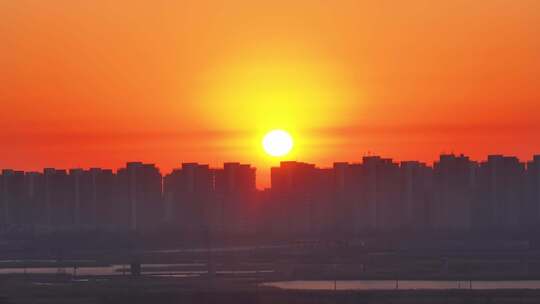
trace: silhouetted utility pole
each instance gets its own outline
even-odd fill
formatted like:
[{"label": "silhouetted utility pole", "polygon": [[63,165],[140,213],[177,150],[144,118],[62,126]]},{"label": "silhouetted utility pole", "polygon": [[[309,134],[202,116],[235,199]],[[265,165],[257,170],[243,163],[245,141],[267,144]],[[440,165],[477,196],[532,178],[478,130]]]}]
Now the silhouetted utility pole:
[{"label": "silhouetted utility pole", "polygon": [[337,280],[338,272],[337,267],[339,251],[339,243],[337,239],[337,237],[334,242],[334,248],[335,246],[334,253],[334,263],[333,267],[334,273],[334,292],[335,298],[336,304],[338,300],[337,285]]},{"label": "silhouetted utility pole", "polygon": [[215,276],[215,267],[213,259],[212,252],[211,239],[209,229],[210,228],[206,227],[205,226],[204,231],[207,247],[207,265],[208,287],[208,292],[210,292],[212,288],[214,276]]},{"label": "silhouetted utility pole", "polygon": [[257,259],[259,247],[258,243],[257,241],[255,248],[255,252],[253,256],[253,262],[255,266],[255,280],[254,285],[255,283],[255,289],[256,303],[259,303],[259,274],[258,267],[259,267],[258,263],[258,259]]},{"label": "silhouetted utility pole", "polygon": [[139,277],[140,276],[142,272],[140,260],[139,262],[138,259],[135,259],[135,260],[131,262],[130,267],[131,271],[131,275],[135,277]]},{"label": "silhouetted utility pole", "polygon": [[443,260],[443,264],[442,271],[444,275],[448,275],[449,271],[449,259],[448,257],[444,257]]},{"label": "silhouetted utility pole", "polygon": [[138,234],[136,230],[131,233],[130,234],[129,251],[130,249],[130,272],[131,276],[135,277],[139,277],[142,273],[141,263],[137,255],[138,255],[137,250],[137,244],[139,240]]},{"label": "silhouetted utility pole", "polygon": [[334,263],[334,268],[333,266],[334,270],[334,291],[337,291],[337,264]]}]

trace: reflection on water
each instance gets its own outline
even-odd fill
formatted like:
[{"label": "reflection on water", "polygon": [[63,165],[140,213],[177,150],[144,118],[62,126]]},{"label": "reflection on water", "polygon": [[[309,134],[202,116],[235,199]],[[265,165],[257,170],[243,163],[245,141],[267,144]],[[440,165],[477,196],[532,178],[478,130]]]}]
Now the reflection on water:
[{"label": "reflection on water", "polygon": [[[79,276],[111,276],[126,275],[130,273],[130,269],[128,265],[115,264],[115,265],[100,266],[66,267],[20,267],[0,268],[0,274],[71,274]],[[208,274],[208,270],[177,270],[174,268],[183,267],[206,267],[206,264],[200,263],[193,263],[189,264],[183,263],[177,264],[142,264],[142,274],[147,275],[153,275],[163,277],[174,277],[178,278],[185,277],[193,277]],[[216,272],[217,275],[251,275],[269,273],[275,272],[273,270],[221,270]]]},{"label": "reflection on water", "polygon": [[74,273],[78,275],[86,275],[90,276],[95,275],[122,275],[122,270],[126,267],[123,265],[109,265],[111,266],[83,267],[77,267],[76,269],[72,267],[28,267],[6,268],[0,268],[0,274],[55,274]]},{"label": "reflection on water", "polygon": [[148,250],[143,250],[142,253],[205,253],[210,251],[213,252],[237,252],[258,250],[265,249],[281,249],[286,248],[297,247],[300,245],[292,245],[289,244],[285,245],[270,245],[248,246],[239,246],[225,247],[203,248],[182,248],[170,249]]},{"label": "reflection on water", "polygon": [[281,289],[304,290],[389,290],[397,289],[402,290],[427,289],[438,290],[463,289],[488,290],[491,289],[540,289],[540,280],[502,281],[447,281],[425,280],[402,280],[398,281],[392,280],[363,280],[361,281],[293,281],[264,283],[263,286],[275,287]]},{"label": "reflection on water", "polygon": [[200,275],[196,274],[190,274],[172,273],[163,273],[161,274],[152,274],[152,276],[162,277],[175,278],[188,278],[197,277]]}]

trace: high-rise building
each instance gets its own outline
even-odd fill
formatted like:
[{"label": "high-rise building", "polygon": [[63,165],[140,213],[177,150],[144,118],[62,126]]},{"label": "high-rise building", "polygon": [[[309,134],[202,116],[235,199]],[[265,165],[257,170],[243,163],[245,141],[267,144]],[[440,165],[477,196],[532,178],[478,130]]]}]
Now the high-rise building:
[{"label": "high-rise building", "polygon": [[145,164],[141,162],[128,162],[126,168],[118,169],[117,178],[117,187],[119,199],[123,208],[127,214],[127,217],[123,217],[123,222],[131,231],[147,231],[156,229],[163,220],[162,183],[162,176],[157,167],[153,164]]},{"label": "high-rise building", "polygon": [[24,172],[7,169],[4,169],[0,178],[0,193],[2,202],[1,209],[1,217],[0,221],[3,227],[7,229],[13,226],[17,226],[23,223],[26,215],[27,208],[25,199],[24,182]]},{"label": "high-rise building", "polygon": [[475,198],[477,164],[469,159],[469,157],[462,155],[457,156],[452,154],[447,155],[441,155],[439,161],[435,162],[434,167],[433,201],[429,208],[430,225],[432,229],[443,231],[469,230],[472,224],[473,214],[478,206],[474,206]]},{"label": "high-rise building", "polygon": [[355,234],[367,231],[370,226],[369,219],[370,215],[363,195],[366,190],[364,164],[334,163],[335,207],[335,229],[341,234]]},{"label": "high-rise building", "polygon": [[173,170],[171,174],[164,177],[164,197],[166,204],[166,220],[169,225],[179,228],[183,232],[187,234],[197,232],[199,233],[205,230],[217,230],[217,222],[215,213],[219,214],[218,205],[214,203],[214,179],[213,174],[208,165],[203,165],[195,163],[183,163],[181,168]]},{"label": "high-rise building", "polygon": [[480,164],[479,179],[480,184],[479,195],[480,202],[486,217],[486,228],[493,230],[514,231],[519,229],[521,224],[525,218],[525,180],[525,164],[521,163],[516,157],[510,157],[499,155],[489,155],[487,162]]},{"label": "high-rise building", "polygon": [[401,163],[400,167],[401,187],[401,226],[403,229],[422,230],[427,228],[429,221],[429,215],[427,211],[431,202],[431,193],[433,176],[432,169],[428,167],[424,164],[416,161],[407,161]]},{"label": "high-rise building", "polygon": [[81,225],[81,200],[87,197],[84,192],[83,179],[84,169],[70,169],[69,172],[70,181],[72,189],[73,197],[72,195],[73,205],[73,224],[76,228]]},{"label": "high-rise building", "polygon": [[256,189],[256,169],[247,164],[243,164],[232,162],[224,163],[223,169],[218,169],[214,170],[215,176],[215,190],[222,193],[251,192]]},{"label": "high-rise building", "polygon": [[45,205],[45,222],[48,227],[52,229],[61,229],[63,230],[71,228],[74,223],[74,212],[75,208],[73,203],[74,189],[71,184],[67,171],[53,168],[44,168],[45,188],[45,195],[44,199]]},{"label": "high-rise building", "polygon": [[71,169],[69,173],[70,187],[72,187],[72,205],[74,210],[73,219],[74,226],[80,228],[94,229],[99,227],[104,228],[114,228],[114,219],[121,211],[114,206],[115,180],[112,170],[104,170],[100,168],[92,168],[88,170],[78,169]]},{"label": "high-rise building", "polygon": [[25,213],[26,223],[29,227],[36,228],[42,227],[46,224],[44,216],[46,213],[44,202],[45,194],[45,183],[44,174],[37,172],[25,172],[25,182],[26,204],[28,208]]},{"label": "high-rise building", "polygon": [[10,191],[11,193],[10,184],[10,179],[14,171],[10,169],[4,169],[2,171],[0,187],[2,201],[0,221],[4,230],[8,228],[11,223],[11,210],[13,203],[11,202],[11,198]]},{"label": "high-rise building", "polygon": [[364,209],[368,215],[367,221],[369,230],[394,230],[400,227],[401,216],[400,211],[401,208],[399,198],[400,193],[399,174],[399,165],[390,159],[381,158],[377,156],[363,157],[362,193]]},{"label": "high-rise building", "polygon": [[527,227],[534,228],[540,228],[540,155],[535,155],[532,161],[527,162],[526,187],[526,206],[525,213],[527,214],[526,221]]},{"label": "high-rise building", "polygon": [[214,169],[215,206],[214,210],[221,210],[221,214],[218,216],[222,232],[227,235],[249,234],[254,232],[257,219],[257,204],[255,203],[256,195],[256,169],[247,164],[230,162],[224,164],[223,169]]},{"label": "high-rise building", "polygon": [[321,169],[312,164],[291,161],[281,162],[280,167],[271,168],[271,189],[269,207],[271,211],[265,213],[272,215],[276,219],[271,227],[266,228],[278,234],[303,235],[312,235],[318,233],[324,233],[335,229],[336,215],[334,211],[332,198],[334,191],[334,173],[333,169]]}]

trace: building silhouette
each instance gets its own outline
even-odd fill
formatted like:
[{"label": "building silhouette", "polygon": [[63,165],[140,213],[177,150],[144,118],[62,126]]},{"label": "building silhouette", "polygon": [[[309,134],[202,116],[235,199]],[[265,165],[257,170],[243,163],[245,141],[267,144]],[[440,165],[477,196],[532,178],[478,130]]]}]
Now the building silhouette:
[{"label": "building silhouette", "polygon": [[211,214],[215,215],[213,218],[220,218],[218,221],[225,236],[250,234],[249,233],[254,230],[255,221],[256,175],[256,169],[247,164],[243,164],[232,162],[224,164],[223,169],[213,169],[214,177],[215,202],[219,205],[215,208],[220,214],[210,211]]},{"label": "building silhouette", "polygon": [[[429,205],[430,225],[434,230],[443,231],[459,231],[471,229],[473,209],[477,207],[474,203],[476,192],[476,186],[477,180],[476,175],[477,167],[477,163],[470,160],[467,156],[461,155],[441,155],[439,159],[434,165],[433,173],[432,204]],[[483,217],[484,210],[480,209],[477,213],[479,218]]]},{"label": "building silhouette", "polygon": [[41,172],[27,172],[5,169],[0,173],[0,228],[3,233],[22,231],[46,232],[63,231],[80,231],[157,232],[164,229],[172,230],[180,236],[188,238],[197,238],[205,235],[224,239],[249,236],[291,238],[314,237],[349,237],[377,233],[459,233],[466,235],[471,232],[507,235],[511,233],[529,233],[540,229],[540,155],[527,162],[522,162],[515,157],[500,155],[489,155],[485,161],[477,162],[464,155],[447,154],[441,156],[432,166],[416,161],[395,162],[391,159],[374,156],[363,157],[360,163],[335,162],[331,168],[321,168],[309,163],[286,161],[271,169],[271,188],[263,190],[256,189],[256,169],[250,165],[234,162],[224,163],[221,168],[212,168],[207,164],[185,163],[164,177],[154,164],[131,162],[116,171],[99,168],[65,170],[47,167]]},{"label": "building silhouette", "polygon": [[281,163],[279,167],[271,168],[271,190],[267,199],[272,203],[267,203],[269,210],[264,213],[276,219],[273,221],[265,220],[273,225],[270,230],[278,234],[302,235],[315,233],[319,234],[327,232],[334,226],[336,216],[332,209],[332,200],[334,185],[334,174],[332,169],[321,169],[312,164],[290,161]]},{"label": "building silhouette", "polygon": [[256,199],[257,195],[256,184],[256,170],[249,165],[237,163],[225,163],[222,169],[212,169],[207,165],[195,163],[184,163],[181,168],[175,170],[164,178],[164,196],[166,207],[166,221],[171,225],[179,228],[186,234],[194,234],[209,233],[222,236],[233,235],[241,235],[254,231]]},{"label": "building silhouette", "polygon": [[429,226],[430,220],[429,215],[430,207],[433,201],[431,190],[433,186],[433,171],[426,164],[415,161],[408,161],[400,163],[400,180],[401,190],[400,198],[402,202],[401,217],[401,229],[406,230],[419,231],[426,230]]},{"label": "building silhouette", "polygon": [[526,217],[526,224],[529,229],[534,228],[537,223],[540,223],[540,155],[535,155],[532,161],[527,163],[526,184],[526,211],[525,209]]},{"label": "building silhouette", "polygon": [[514,231],[519,230],[520,225],[524,223],[526,206],[525,197],[526,197],[525,178],[525,164],[520,162],[516,157],[507,157],[500,155],[489,155],[487,161],[480,164],[478,176],[479,176],[479,203],[482,207],[482,213],[478,215],[478,220],[485,225],[485,229],[504,231]]},{"label": "building silhouette", "polygon": [[210,210],[219,213],[215,208],[219,208],[218,204],[211,205],[214,194],[214,179],[213,174],[208,165],[203,165],[196,163],[184,163],[181,168],[175,169],[168,175],[164,176],[164,197],[166,206],[165,219],[168,224],[178,229],[185,234],[200,233],[210,225],[214,226],[216,220],[207,218]]},{"label": "building silhouette", "polygon": [[141,162],[128,162],[125,168],[118,169],[117,178],[118,203],[120,204],[122,212],[120,222],[131,231],[142,231],[155,230],[161,221],[164,210],[164,206],[162,200],[162,176],[158,168],[153,164],[145,164]]}]

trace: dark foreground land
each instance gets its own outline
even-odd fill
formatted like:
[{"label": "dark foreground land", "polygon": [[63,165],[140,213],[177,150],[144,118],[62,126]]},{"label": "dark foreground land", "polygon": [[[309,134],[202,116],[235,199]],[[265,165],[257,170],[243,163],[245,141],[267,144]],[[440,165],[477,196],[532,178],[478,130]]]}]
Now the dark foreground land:
[{"label": "dark foreground land", "polygon": [[[540,303],[540,289],[515,289],[485,290],[467,289],[467,282],[478,280],[498,281],[503,280],[529,281],[540,280],[540,250],[526,241],[499,241],[473,246],[454,241],[442,243],[418,242],[422,246],[394,246],[392,242],[375,244],[363,241],[346,243],[313,241],[260,243],[237,243],[174,247],[130,246],[122,248],[90,246],[60,247],[49,242],[37,243],[6,242],[0,253],[0,303],[147,303],[158,304],[177,303],[198,304],[223,303],[254,304],[369,303],[374,304],[411,303]],[[456,289],[430,290],[283,290],[262,284],[268,282],[300,280],[397,280],[452,280],[466,282]],[[141,275],[131,275],[131,264],[141,264]]]},{"label": "dark foreground land", "polygon": [[465,290],[431,291],[291,291],[267,288],[254,289],[250,286],[232,282],[214,285],[211,289],[201,290],[200,282],[190,282],[166,279],[144,278],[111,281],[107,282],[64,283],[34,284],[17,280],[7,280],[3,278],[2,282],[0,303],[99,303],[143,303],[164,304],[173,303],[200,304],[223,303],[248,304],[307,304],[316,303],[323,304],[358,303],[382,304],[399,303],[407,304],[428,303],[443,303],[447,304],[456,303],[540,303],[540,291],[534,290],[497,290],[487,291]]}]

